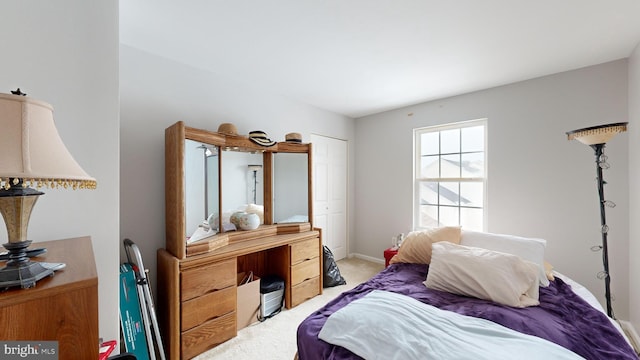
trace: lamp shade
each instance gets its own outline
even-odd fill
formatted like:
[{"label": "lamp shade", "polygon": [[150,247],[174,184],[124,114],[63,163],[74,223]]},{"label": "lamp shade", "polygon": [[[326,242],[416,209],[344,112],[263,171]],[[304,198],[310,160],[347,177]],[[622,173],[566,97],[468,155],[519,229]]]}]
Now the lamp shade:
[{"label": "lamp shade", "polygon": [[7,189],[23,180],[23,186],[46,186],[52,188],[62,187],[83,188],[92,189],[96,187],[96,180],[87,174],[79,165],[71,155],[62,141],[55,126],[52,106],[47,103],[29,98],[25,96],[6,94],[0,94],[0,184],[3,188]]},{"label": "lamp shade", "polygon": [[627,122],[622,122],[620,123],[615,123],[590,127],[574,130],[566,133],[569,140],[575,139],[586,145],[605,144],[618,133],[623,132],[627,130]]}]

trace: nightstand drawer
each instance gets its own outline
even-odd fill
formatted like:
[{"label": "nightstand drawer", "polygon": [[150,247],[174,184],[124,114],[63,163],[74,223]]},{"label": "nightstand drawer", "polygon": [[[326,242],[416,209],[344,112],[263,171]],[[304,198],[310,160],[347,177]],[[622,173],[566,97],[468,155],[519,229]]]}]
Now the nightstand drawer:
[{"label": "nightstand drawer", "polygon": [[192,329],[182,333],[181,340],[181,347],[182,359],[190,359],[215,346],[236,336],[236,315],[235,311],[219,318],[208,321]]},{"label": "nightstand drawer", "polygon": [[291,245],[291,264],[294,265],[303,261],[314,258],[319,257],[319,239],[317,238],[296,243]]},{"label": "nightstand drawer", "polygon": [[210,292],[236,285],[236,259],[231,259],[202,266],[197,268],[184,271],[181,275],[181,301],[185,301]]},{"label": "nightstand drawer", "polygon": [[319,259],[318,257],[308,260],[293,266],[291,266],[291,285],[294,286],[306,280],[314,278],[320,276],[320,264]]},{"label": "nightstand drawer", "polygon": [[229,287],[222,290],[212,292],[196,298],[186,301],[182,303],[182,313],[181,330],[186,331],[202,323],[234,311],[236,307],[236,287]]},{"label": "nightstand drawer", "polygon": [[292,307],[296,306],[313,297],[319,294],[319,286],[320,281],[318,277],[311,279],[309,279],[297,285],[292,287],[291,305]]}]

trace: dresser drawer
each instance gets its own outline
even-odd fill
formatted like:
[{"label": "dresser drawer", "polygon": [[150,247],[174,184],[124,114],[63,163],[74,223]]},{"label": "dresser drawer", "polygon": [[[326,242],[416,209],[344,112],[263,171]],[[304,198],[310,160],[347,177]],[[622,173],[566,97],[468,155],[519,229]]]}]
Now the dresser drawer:
[{"label": "dresser drawer", "polygon": [[294,286],[308,279],[314,278],[320,275],[320,261],[318,257],[292,266],[291,267],[291,285]]},{"label": "dresser drawer", "polygon": [[223,289],[236,284],[236,259],[231,259],[206,265],[193,269],[187,270],[181,273],[181,301],[185,301],[213,291]]},{"label": "dresser drawer", "polygon": [[209,293],[182,303],[182,313],[181,330],[186,331],[202,323],[234,311],[236,306],[236,296],[237,292],[235,287],[227,287],[227,288]]},{"label": "dresser drawer", "polygon": [[291,264],[293,265],[306,260],[315,258],[319,256],[319,237],[314,239],[306,240],[301,242],[295,243],[291,245]]},{"label": "dresser drawer", "polygon": [[301,303],[319,294],[319,287],[320,282],[319,277],[315,277],[317,278],[309,279],[297,285],[292,287],[291,293],[292,293],[291,297],[292,307],[296,306]]},{"label": "dresser drawer", "polygon": [[190,359],[215,346],[236,336],[236,315],[235,311],[219,318],[208,321],[192,329],[182,333],[181,340],[181,359]]}]

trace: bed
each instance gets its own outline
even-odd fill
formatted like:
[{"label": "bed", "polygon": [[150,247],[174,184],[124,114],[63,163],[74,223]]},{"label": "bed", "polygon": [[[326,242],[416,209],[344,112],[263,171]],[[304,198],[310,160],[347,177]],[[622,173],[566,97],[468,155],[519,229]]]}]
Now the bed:
[{"label": "bed", "polygon": [[[491,300],[461,295],[424,286],[431,268],[436,269],[435,246],[432,263],[417,263],[395,262],[369,280],[340,295],[307,317],[297,328],[298,356],[300,360],[387,359],[484,359],[516,358],[521,359],[639,359],[619,328],[602,310],[590,293],[572,280],[556,272],[544,286],[536,286],[538,305],[519,307],[503,305]],[[533,251],[520,246],[526,256],[531,257]],[[428,322],[434,320],[446,327],[440,329]],[[451,326],[459,328],[452,331]]]}]

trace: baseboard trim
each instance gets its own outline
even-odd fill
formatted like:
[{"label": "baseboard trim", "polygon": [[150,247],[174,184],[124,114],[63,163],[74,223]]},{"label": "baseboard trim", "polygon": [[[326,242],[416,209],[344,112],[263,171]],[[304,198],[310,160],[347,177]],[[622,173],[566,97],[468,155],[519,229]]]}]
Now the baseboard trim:
[{"label": "baseboard trim", "polygon": [[348,255],[350,256],[348,257],[355,257],[364,260],[376,263],[383,264],[385,263],[385,260],[383,259],[373,257],[357,253],[352,253]]},{"label": "baseboard trim", "polygon": [[634,349],[637,354],[640,354],[640,337],[636,331],[632,323],[622,320],[617,320],[618,322],[629,339]]}]

